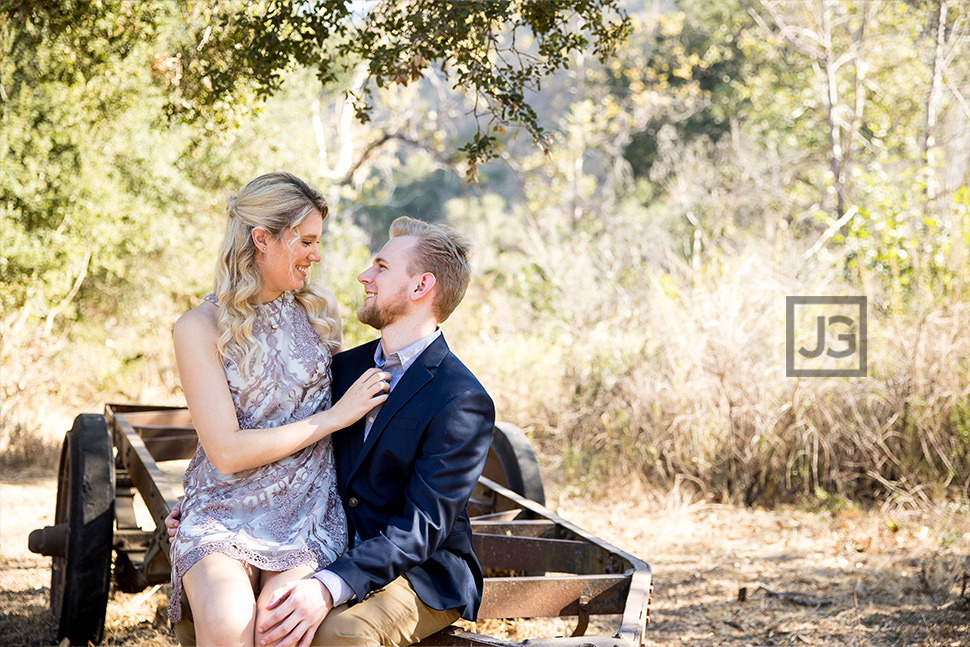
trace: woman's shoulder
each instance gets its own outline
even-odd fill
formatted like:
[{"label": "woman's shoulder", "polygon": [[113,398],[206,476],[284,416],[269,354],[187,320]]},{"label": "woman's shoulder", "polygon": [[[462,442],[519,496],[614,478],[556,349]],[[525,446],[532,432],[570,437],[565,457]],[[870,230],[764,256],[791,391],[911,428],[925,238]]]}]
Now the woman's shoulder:
[{"label": "woman's shoulder", "polygon": [[203,337],[211,335],[219,336],[218,309],[211,301],[206,300],[194,308],[181,315],[175,324],[173,333],[176,338],[183,336],[196,337]]}]

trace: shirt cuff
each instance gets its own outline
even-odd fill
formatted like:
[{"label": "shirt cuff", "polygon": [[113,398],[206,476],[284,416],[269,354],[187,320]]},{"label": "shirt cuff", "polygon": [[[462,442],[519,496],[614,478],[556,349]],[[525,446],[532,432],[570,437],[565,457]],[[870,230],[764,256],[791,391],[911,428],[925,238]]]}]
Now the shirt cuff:
[{"label": "shirt cuff", "polygon": [[327,570],[315,572],[314,577],[320,581],[329,591],[333,599],[333,606],[336,607],[347,602],[355,597],[355,593],[342,577],[331,571]]}]

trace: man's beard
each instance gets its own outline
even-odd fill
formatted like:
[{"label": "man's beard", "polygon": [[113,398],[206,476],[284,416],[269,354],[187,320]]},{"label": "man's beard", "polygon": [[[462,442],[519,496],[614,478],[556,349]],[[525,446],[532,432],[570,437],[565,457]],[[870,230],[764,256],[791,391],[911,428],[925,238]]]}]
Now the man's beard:
[{"label": "man's beard", "polygon": [[360,322],[380,330],[392,323],[407,311],[407,300],[403,292],[398,295],[387,303],[382,306],[377,305],[377,296],[371,303],[362,305],[357,312],[357,317]]}]

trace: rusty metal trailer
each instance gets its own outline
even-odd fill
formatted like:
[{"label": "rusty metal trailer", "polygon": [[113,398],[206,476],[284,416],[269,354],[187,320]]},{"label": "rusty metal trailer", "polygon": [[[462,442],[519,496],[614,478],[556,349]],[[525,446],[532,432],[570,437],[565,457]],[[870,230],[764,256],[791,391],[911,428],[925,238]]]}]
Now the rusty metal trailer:
[{"label": "rusty metal trailer", "polygon": [[[79,414],[64,440],[59,467],[54,525],[31,532],[29,550],[53,557],[50,607],[59,624],[58,635],[76,645],[101,642],[111,582],[121,591],[133,593],[170,580],[169,543],[164,521],[180,495],[181,475],[199,442],[187,408],[121,404],[108,404],[103,414]],[[484,596],[478,619],[575,617],[573,635],[530,638],[518,643],[452,626],[424,640],[421,645],[592,647],[602,646],[633,647],[644,645],[644,631],[649,622],[652,585],[650,565],[560,518],[544,505],[544,492],[535,456],[525,434],[513,425],[498,422],[483,473],[467,507],[473,529],[475,550],[485,571]],[[604,635],[586,635],[591,616],[605,616],[609,629]]]}]

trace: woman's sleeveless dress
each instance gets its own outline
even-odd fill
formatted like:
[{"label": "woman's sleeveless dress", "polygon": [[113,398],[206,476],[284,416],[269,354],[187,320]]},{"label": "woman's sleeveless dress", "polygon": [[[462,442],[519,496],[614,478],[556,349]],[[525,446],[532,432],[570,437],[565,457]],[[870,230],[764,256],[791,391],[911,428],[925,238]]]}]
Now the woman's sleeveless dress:
[{"label": "woman's sleeveless dress", "polygon": [[[331,441],[329,437],[277,462],[225,476],[213,467],[200,442],[184,476],[185,497],[181,506],[181,522],[171,546],[173,592],[168,611],[173,624],[181,620],[182,576],[201,558],[216,551],[265,571],[284,571],[303,564],[321,571],[346,549],[347,525],[337,488]],[[331,355],[310,324],[302,308],[288,291],[276,300],[257,306],[257,316],[252,332],[263,354],[244,374],[235,363],[224,359],[223,365],[235,407],[239,428],[272,428],[299,420],[331,405]],[[205,299],[216,305],[211,294]]]}]

